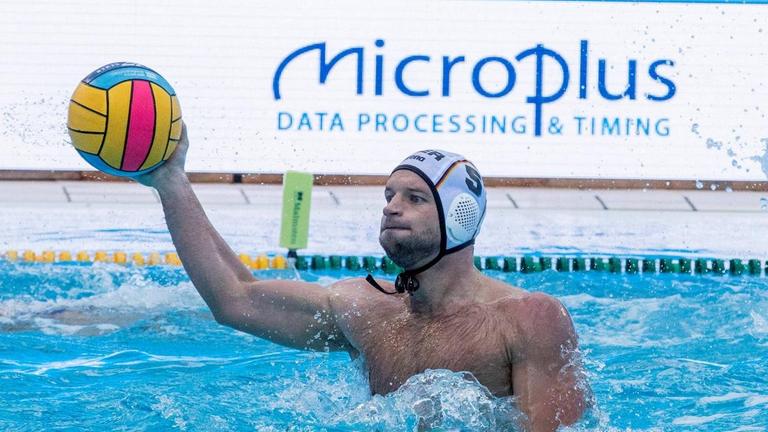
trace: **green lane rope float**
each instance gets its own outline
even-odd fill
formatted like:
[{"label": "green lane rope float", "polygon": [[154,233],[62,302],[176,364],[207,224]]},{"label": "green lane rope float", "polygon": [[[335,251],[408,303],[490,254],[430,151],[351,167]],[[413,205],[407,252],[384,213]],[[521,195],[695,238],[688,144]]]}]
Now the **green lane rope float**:
[{"label": "green lane rope float", "polygon": [[[756,276],[768,274],[768,261],[754,258],[748,259],[735,258],[731,259],[713,258],[661,257],[580,256],[576,257],[560,256],[545,256],[531,254],[520,256],[498,256],[475,257],[473,262],[475,267],[482,271],[527,274],[545,271],[568,272],[596,272],[632,275],[669,274],[720,275],[740,276],[747,275]],[[8,250],[0,254],[0,260],[19,263],[108,263],[137,266],[181,266],[181,261],[175,252],[130,253],[122,251],[80,251],[75,253],[64,251]],[[387,256],[319,255],[296,255],[295,266],[296,270],[317,272],[343,270],[355,272],[380,272],[393,275],[403,271]],[[280,254],[253,254],[241,253],[237,257],[251,270],[278,270],[291,269],[288,257]]]}]

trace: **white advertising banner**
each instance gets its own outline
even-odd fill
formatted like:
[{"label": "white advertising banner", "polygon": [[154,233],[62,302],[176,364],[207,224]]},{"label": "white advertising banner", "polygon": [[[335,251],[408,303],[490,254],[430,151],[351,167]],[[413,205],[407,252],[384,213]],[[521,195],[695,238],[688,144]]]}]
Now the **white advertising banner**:
[{"label": "white advertising banner", "polygon": [[752,4],[501,1],[440,1],[334,2],[131,0],[102,2],[79,0],[5,0],[0,5],[0,170],[90,170],[70,144],[65,124],[69,97],[79,81],[98,66],[117,61],[139,62],[161,73],[176,89],[191,139],[187,168],[200,172],[277,173],[294,168],[321,174],[385,174],[408,154],[419,149],[436,148],[465,154],[486,175],[501,177],[655,179],[765,180],[768,169],[768,4]]}]

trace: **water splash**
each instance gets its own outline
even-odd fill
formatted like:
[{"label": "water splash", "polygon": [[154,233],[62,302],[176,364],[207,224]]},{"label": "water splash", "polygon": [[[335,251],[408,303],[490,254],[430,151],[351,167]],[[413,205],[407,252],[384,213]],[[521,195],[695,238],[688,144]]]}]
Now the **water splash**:
[{"label": "water splash", "polygon": [[386,396],[375,396],[369,401],[356,407],[343,417],[350,419],[357,419],[357,423],[370,429],[381,428],[388,430],[400,429],[404,426],[409,430],[424,430],[437,429],[482,431],[515,430],[524,417],[514,406],[514,400],[510,398],[496,398],[470,374],[466,372],[453,372],[446,370],[428,370],[423,373],[412,377],[396,391]]},{"label": "water splash", "polygon": [[62,120],[66,118],[66,112],[69,100],[68,91],[59,91],[54,93],[22,93],[18,101],[4,105],[0,110],[0,132],[3,136],[20,142],[29,147],[65,146],[69,144],[66,127]]},{"label": "water splash", "polygon": [[265,402],[280,411],[287,410],[302,417],[307,426],[313,425],[345,430],[409,430],[464,430],[481,431],[518,430],[524,415],[517,410],[512,397],[496,398],[468,372],[454,372],[446,370],[428,370],[410,378],[397,390],[385,396],[378,395],[370,396],[367,384],[358,367],[356,372],[340,377],[338,381],[329,381],[328,377],[318,378],[316,372],[305,375],[302,379],[291,382],[289,388]]}]

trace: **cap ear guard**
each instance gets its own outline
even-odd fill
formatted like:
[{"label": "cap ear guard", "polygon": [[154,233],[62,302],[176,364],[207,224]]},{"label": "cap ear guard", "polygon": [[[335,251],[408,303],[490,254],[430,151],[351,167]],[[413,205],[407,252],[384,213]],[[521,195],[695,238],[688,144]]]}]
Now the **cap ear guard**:
[{"label": "cap ear guard", "polygon": [[479,225],[482,216],[480,207],[477,201],[470,195],[466,193],[459,193],[451,202],[445,219],[446,229],[449,243],[464,243],[473,240],[479,229]]},{"label": "cap ear guard", "polygon": [[442,203],[442,210],[445,221],[445,253],[450,253],[474,243],[474,239],[478,234],[485,215],[486,195],[481,176],[471,163],[462,159],[454,162],[437,184],[436,191],[440,195]]}]

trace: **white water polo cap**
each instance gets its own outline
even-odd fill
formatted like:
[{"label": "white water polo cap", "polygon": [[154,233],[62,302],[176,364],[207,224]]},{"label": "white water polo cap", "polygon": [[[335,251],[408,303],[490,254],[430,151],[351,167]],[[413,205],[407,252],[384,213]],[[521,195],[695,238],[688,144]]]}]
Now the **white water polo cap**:
[{"label": "white water polo cap", "polygon": [[440,150],[423,150],[412,154],[393,170],[393,173],[399,170],[409,170],[420,176],[429,185],[437,205],[441,232],[441,247],[438,259],[444,255],[452,253],[472,244],[479,233],[485,215],[486,205],[486,193],[481,176],[473,164],[461,155]]}]

